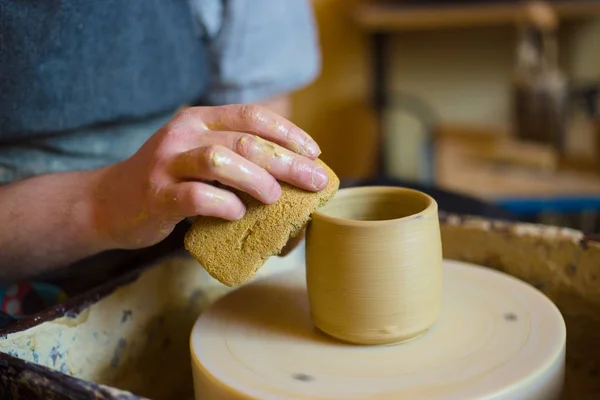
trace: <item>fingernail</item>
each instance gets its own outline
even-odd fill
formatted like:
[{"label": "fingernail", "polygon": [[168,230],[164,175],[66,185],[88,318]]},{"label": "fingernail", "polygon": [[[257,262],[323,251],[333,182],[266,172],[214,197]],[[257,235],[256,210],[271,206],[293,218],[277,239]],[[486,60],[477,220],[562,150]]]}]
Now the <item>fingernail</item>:
[{"label": "fingernail", "polygon": [[273,180],[273,184],[266,199],[267,203],[268,204],[272,204],[278,201],[281,195],[281,186],[276,182],[278,181]]},{"label": "fingernail", "polygon": [[329,176],[328,175],[324,169],[320,167],[318,167],[313,173],[313,184],[316,189],[324,189],[327,185],[329,180]]},{"label": "fingernail", "polygon": [[315,157],[319,156],[321,152],[319,147],[315,141],[311,139],[309,139],[306,145],[306,150],[309,156]]},{"label": "fingernail", "polygon": [[242,219],[244,216],[246,212],[246,207],[242,205],[238,209],[238,213],[235,219],[238,220]]}]

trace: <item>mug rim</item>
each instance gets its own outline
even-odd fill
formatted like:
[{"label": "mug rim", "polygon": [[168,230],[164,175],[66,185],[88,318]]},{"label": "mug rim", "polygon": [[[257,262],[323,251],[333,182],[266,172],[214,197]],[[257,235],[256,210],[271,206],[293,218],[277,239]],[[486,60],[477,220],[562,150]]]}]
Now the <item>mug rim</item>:
[{"label": "mug rim", "polygon": [[[352,193],[359,192],[364,192],[387,193],[393,192],[398,193],[411,193],[419,195],[428,202],[426,207],[420,212],[397,218],[381,220],[358,220],[335,217],[326,214],[318,209],[313,212],[312,219],[319,219],[333,224],[345,226],[357,226],[364,227],[391,224],[425,215],[436,211],[437,207],[437,203],[434,198],[423,192],[418,190],[399,186],[360,186],[358,187],[349,187],[341,189],[338,192],[329,202],[334,202],[339,194],[346,196]],[[328,205],[325,205],[321,208],[325,208]]]}]

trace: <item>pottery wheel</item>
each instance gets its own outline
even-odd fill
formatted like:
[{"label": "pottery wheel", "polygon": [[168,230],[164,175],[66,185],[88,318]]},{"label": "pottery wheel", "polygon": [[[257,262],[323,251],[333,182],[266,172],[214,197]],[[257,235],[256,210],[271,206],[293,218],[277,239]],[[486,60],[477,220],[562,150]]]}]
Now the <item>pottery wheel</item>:
[{"label": "pottery wheel", "polygon": [[444,283],[441,314],[435,325],[423,336],[405,343],[389,346],[359,346],[342,343],[316,330],[311,322],[303,267],[268,276],[231,292],[217,302],[199,318],[193,329],[191,340],[192,362],[197,399],[442,399],[556,399],[562,388],[566,332],[562,316],[552,302],[534,288],[508,275],[485,268],[463,263],[444,261]]}]

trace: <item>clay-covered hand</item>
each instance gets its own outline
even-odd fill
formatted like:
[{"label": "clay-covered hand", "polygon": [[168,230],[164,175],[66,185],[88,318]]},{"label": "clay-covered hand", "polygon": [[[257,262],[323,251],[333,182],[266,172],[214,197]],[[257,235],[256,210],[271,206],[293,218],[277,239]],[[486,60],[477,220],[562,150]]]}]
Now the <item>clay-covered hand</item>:
[{"label": "clay-covered hand", "polygon": [[232,220],[240,219],[245,214],[245,206],[229,187],[246,192],[265,204],[275,203],[282,192],[278,180],[312,191],[322,190],[328,183],[328,174],[314,160],[319,156],[320,150],[317,144],[307,133],[287,120],[263,107],[251,105],[228,105],[215,107],[194,107],[183,110],[148,140],[134,156],[102,171],[95,195],[97,228],[102,237],[111,242],[113,248],[140,248],[158,243],[172,231],[175,225],[186,217],[211,216]]}]

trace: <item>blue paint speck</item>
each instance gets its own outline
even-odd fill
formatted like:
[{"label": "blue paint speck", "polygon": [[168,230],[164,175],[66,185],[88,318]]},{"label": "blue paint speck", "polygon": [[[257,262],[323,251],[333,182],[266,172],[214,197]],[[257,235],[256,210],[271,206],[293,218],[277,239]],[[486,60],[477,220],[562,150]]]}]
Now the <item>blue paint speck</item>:
[{"label": "blue paint speck", "polygon": [[119,365],[120,359],[121,356],[127,344],[126,340],[122,338],[118,340],[118,342],[113,355],[111,362],[111,367],[115,368]]},{"label": "blue paint speck", "polygon": [[56,366],[56,361],[62,357],[62,355],[59,351],[57,346],[53,346],[51,350],[49,355],[52,360],[53,364],[53,366]]}]

